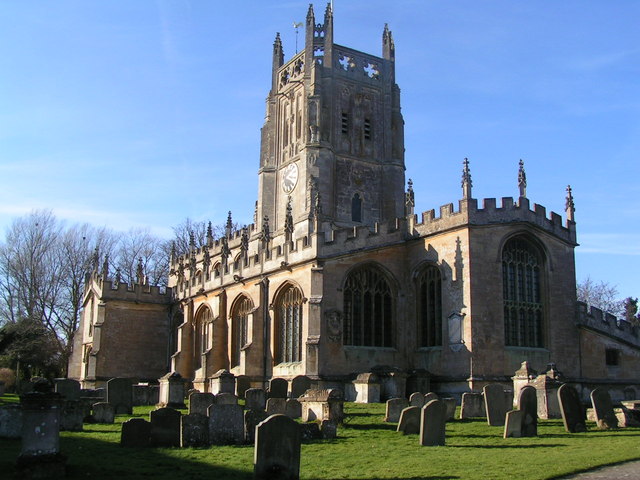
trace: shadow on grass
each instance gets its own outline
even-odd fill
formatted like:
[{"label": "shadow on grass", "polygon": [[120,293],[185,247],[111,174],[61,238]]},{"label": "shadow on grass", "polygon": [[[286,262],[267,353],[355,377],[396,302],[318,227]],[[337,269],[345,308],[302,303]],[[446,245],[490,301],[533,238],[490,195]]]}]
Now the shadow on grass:
[{"label": "shadow on grass", "polygon": [[463,448],[486,449],[528,449],[545,448],[562,447],[566,447],[566,444],[539,444],[537,445],[447,445],[447,447],[452,448]]},{"label": "shadow on grass", "polygon": [[374,423],[368,424],[345,424],[345,428],[356,430],[385,430],[396,431],[398,426],[394,424]]}]

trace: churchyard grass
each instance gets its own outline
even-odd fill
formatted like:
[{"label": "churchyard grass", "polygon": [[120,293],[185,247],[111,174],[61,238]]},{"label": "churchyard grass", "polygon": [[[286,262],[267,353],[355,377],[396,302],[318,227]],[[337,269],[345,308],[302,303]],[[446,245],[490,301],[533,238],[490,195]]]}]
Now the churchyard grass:
[{"label": "churchyard grass", "polygon": [[[420,447],[417,434],[405,436],[395,431],[396,424],[384,424],[384,404],[360,404],[346,403],[346,423],[338,429],[338,439],[303,443],[301,457],[301,479],[333,479],[337,478],[370,479],[416,479],[420,478],[443,479],[547,479],[607,464],[640,458],[640,428],[627,428],[614,431],[598,431],[592,422],[588,433],[566,434],[560,420],[539,421],[538,437],[502,439],[502,427],[489,427],[484,419],[447,422],[445,447]],[[99,479],[152,477],[158,479],[215,478],[220,479],[251,479],[253,466],[253,446],[234,446],[199,448],[123,448],[119,446],[121,423],[131,417],[119,414],[114,425],[84,424],[84,432],[61,432],[61,450],[68,458],[68,478],[95,478]],[[0,439],[0,477],[11,471],[20,450],[20,440]],[[133,415],[147,418],[152,407],[135,407]],[[0,402],[12,401],[11,397],[1,397]]]}]

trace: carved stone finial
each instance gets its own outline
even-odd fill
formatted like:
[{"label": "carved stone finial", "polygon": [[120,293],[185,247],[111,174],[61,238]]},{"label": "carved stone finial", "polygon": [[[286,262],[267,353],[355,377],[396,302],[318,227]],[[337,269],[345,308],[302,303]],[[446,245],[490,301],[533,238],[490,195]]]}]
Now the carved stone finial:
[{"label": "carved stone finial", "polygon": [[246,225],[242,228],[241,241],[241,250],[245,253],[248,249],[249,242],[248,229]]},{"label": "carved stone finial", "polygon": [[189,234],[189,243],[190,251],[193,251],[195,248],[195,236],[193,231],[190,231]]},{"label": "carved stone finial", "polygon": [[258,201],[256,201],[255,204],[254,210],[253,221],[254,225],[257,226],[258,218]]},{"label": "carved stone finial", "polygon": [[312,20],[315,24],[314,15],[313,4],[310,3],[309,6],[307,14],[307,21]]},{"label": "carved stone finial", "polygon": [[566,189],[567,194],[566,198],[565,211],[566,209],[567,220],[575,222],[575,206],[573,197],[572,193],[572,189],[569,184]]},{"label": "carved stone finial", "polygon": [[463,163],[462,181],[463,199],[470,199],[472,195],[472,180],[469,167],[469,160],[465,156]]},{"label": "carved stone finial", "polygon": [[99,272],[98,271],[99,265],[99,249],[97,245],[92,256],[92,268],[95,273]]},{"label": "carved stone finial", "polygon": [[527,184],[526,177],[526,173],[524,167],[524,163],[522,159],[520,159],[519,164],[518,179],[519,193],[520,197],[526,197],[526,188]]},{"label": "carved stone finial", "polygon": [[319,191],[317,191],[315,197],[314,214],[317,220],[318,219],[322,214],[321,195]]},{"label": "carved stone finial", "polygon": [[285,220],[285,225],[284,227],[285,233],[289,235],[293,233],[293,229],[292,206],[292,200],[290,195],[287,200]]},{"label": "carved stone finial", "polygon": [[114,281],[114,286],[117,288],[121,281],[121,270],[119,266],[116,271],[116,273]]},{"label": "carved stone finial", "polygon": [[205,245],[203,247],[203,269],[208,272],[208,269],[211,263],[211,258],[209,250],[209,246]]},{"label": "carved stone finial", "polygon": [[232,215],[231,211],[229,211],[228,214],[225,230],[225,235],[229,238],[231,237],[233,228]]},{"label": "carved stone finial", "polygon": [[415,200],[414,192],[413,187],[413,182],[410,178],[407,183],[408,184],[406,193],[405,194],[405,216],[409,216],[414,214]]},{"label": "carved stone finial", "polygon": [[269,219],[267,215],[265,215],[263,219],[262,228],[260,236],[263,243],[263,244],[267,244],[271,239],[271,237],[269,225]]},{"label": "carved stone finial", "polygon": [[137,266],[137,270],[136,275],[138,284],[143,285],[144,283],[144,271],[142,257],[139,257]]},{"label": "carved stone finial", "polygon": [[211,245],[213,241],[213,236],[212,225],[211,221],[209,221],[207,226],[207,230],[206,234],[207,238],[207,245]]},{"label": "carved stone finial", "polygon": [[103,279],[107,279],[109,271],[109,257],[108,253],[106,254],[105,255],[104,260],[102,268],[102,277]]}]

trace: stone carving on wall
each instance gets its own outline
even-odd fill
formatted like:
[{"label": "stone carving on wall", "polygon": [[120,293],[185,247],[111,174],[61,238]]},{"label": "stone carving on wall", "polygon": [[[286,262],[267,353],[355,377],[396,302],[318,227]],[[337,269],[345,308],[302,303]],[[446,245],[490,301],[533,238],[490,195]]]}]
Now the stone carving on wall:
[{"label": "stone carving on wall", "polygon": [[332,342],[337,343],[341,342],[342,338],[343,322],[343,315],[341,311],[337,310],[328,310],[325,315],[327,326],[328,341]]}]

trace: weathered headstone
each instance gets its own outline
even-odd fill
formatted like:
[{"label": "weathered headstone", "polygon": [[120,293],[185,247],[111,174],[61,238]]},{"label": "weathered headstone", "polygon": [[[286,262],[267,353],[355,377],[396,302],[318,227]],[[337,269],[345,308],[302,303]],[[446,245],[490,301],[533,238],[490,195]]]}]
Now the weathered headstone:
[{"label": "weathered headstone", "polygon": [[150,446],[151,430],[151,424],[143,418],[133,418],[126,421],[122,424],[121,435],[121,439],[120,443],[122,447],[131,447],[135,448],[142,447],[146,447]]},{"label": "weathered headstone", "polygon": [[224,393],[219,393],[215,395],[215,402],[213,402],[220,405],[227,404],[232,404],[230,405],[238,404],[238,400],[236,396],[234,394],[223,392]]},{"label": "weathered headstone", "polygon": [[592,391],[590,396],[593,407],[598,428],[603,429],[618,428],[618,421],[613,409],[611,398],[608,391],[601,387],[597,387]]},{"label": "weathered headstone", "polygon": [[170,372],[159,379],[160,386],[159,401],[157,405],[160,407],[176,408],[186,408],[184,401],[185,395],[184,380],[180,374],[176,372]]},{"label": "weathered headstone", "polygon": [[84,410],[82,402],[79,400],[66,400],[63,404],[60,417],[60,431],[82,431],[83,429]]},{"label": "weathered headstone", "polygon": [[447,420],[453,420],[455,417],[455,413],[457,405],[455,398],[444,398],[441,400],[445,403],[446,409],[446,416]]},{"label": "weathered headstone", "polygon": [[533,437],[537,436],[537,392],[534,386],[526,385],[521,387],[517,404],[518,406],[518,410],[522,412],[522,416],[521,437]]},{"label": "weathered headstone", "polygon": [[266,419],[269,415],[263,410],[254,409],[244,410],[244,418],[245,440],[248,444],[253,444],[255,440],[255,429],[258,424]]},{"label": "weathered headstone", "polygon": [[281,414],[286,414],[286,399],[282,398],[268,398],[266,404],[266,411],[268,415]]},{"label": "weathered headstone", "polygon": [[206,393],[194,392],[189,395],[189,414],[198,414],[206,416],[209,406],[215,403],[215,396],[211,393]]},{"label": "weathered headstone", "polygon": [[291,382],[291,398],[296,399],[304,394],[307,390],[311,388],[311,380],[308,376],[300,375],[293,378]]},{"label": "weathered headstone", "polygon": [[406,398],[406,382],[408,375],[403,371],[399,369],[393,369],[390,371],[382,371],[378,373],[381,384],[381,398],[386,400],[394,398]]},{"label": "weathered headstone", "polygon": [[445,446],[446,405],[441,400],[432,400],[423,407],[421,411],[420,434],[420,445],[425,446]]},{"label": "weathered headstone", "polygon": [[412,434],[417,434],[420,432],[421,414],[421,407],[415,406],[409,406],[402,410],[397,428],[397,432],[401,432],[405,435]]},{"label": "weathered headstone", "polygon": [[271,480],[275,479],[290,480],[299,480],[301,433],[297,423],[285,415],[272,415],[256,427],[256,439],[254,459],[254,480]]},{"label": "weathered headstone", "polygon": [[106,401],[112,405],[116,414],[132,414],[133,399],[132,388],[133,383],[131,378],[114,378],[107,381],[106,397]]},{"label": "weathered headstone", "polygon": [[320,439],[322,438],[322,435],[319,424],[315,422],[311,422],[309,423],[303,423],[299,424],[301,435],[302,441],[310,441]]},{"label": "weathered headstone", "polygon": [[151,404],[150,399],[151,387],[147,384],[137,384],[132,386],[133,398],[133,405],[152,405],[158,402],[157,401],[152,403]]},{"label": "weathered headstone", "polygon": [[262,389],[255,388],[251,388],[245,391],[245,406],[247,409],[260,410],[266,410],[266,401],[267,399],[265,391]]},{"label": "weathered headstone", "polygon": [[67,400],[79,400],[80,396],[81,384],[77,381],[72,379],[62,378],[54,379],[54,386],[55,392],[60,394]]},{"label": "weathered headstone", "polygon": [[335,422],[328,420],[322,420],[320,427],[321,437],[325,439],[335,439],[337,436],[337,425]]},{"label": "weathered headstone", "polygon": [[520,410],[512,410],[507,413],[505,419],[505,425],[503,437],[506,438],[512,437],[514,438],[518,438],[522,436],[522,429],[524,421],[524,412]]},{"label": "weathered headstone", "polygon": [[387,400],[386,405],[386,409],[384,421],[394,423],[399,421],[400,415],[403,409],[407,408],[409,406],[408,401],[404,398],[395,398]]},{"label": "weathered headstone", "polygon": [[217,445],[232,444],[241,444],[244,440],[244,421],[243,410],[240,405],[224,404],[220,405],[214,404],[209,407],[208,413],[209,419],[209,437],[211,444]]},{"label": "weathered headstone", "polygon": [[113,406],[107,402],[98,402],[93,404],[92,408],[93,412],[92,416],[94,422],[98,423],[113,424],[115,419],[115,412]]},{"label": "weathered headstone", "polygon": [[209,431],[208,418],[198,412],[180,416],[180,447],[201,447],[209,445]]},{"label": "weathered headstone", "polygon": [[341,423],[344,417],[344,409],[343,411],[344,400],[343,391],[336,389],[323,389],[319,390],[311,389],[298,399],[302,405],[302,418],[304,422],[329,420],[338,424]]},{"label": "weathered headstone", "polygon": [[236,396],[240,399],[245,399],[245,394],[246,390],[250,389],[251,385],[249,377],[245,375],[239,375],[235,377],[235,388],[236,388],[235,392]]},{"label": "weathered headstone", "polygon": [[272,378],[269,383],[268,398],[287,398],[288,388],[288,380],[281,378]]},{"label": "weathered headstone", "polygon": [[[532,368],[529,362],[525,360],[521,364],[520,368],[517,370],[512,378],[513,385],[514,399],[516,402],[519,397],[519,393],[522,387],[528,384],[534,380],[537,376],[537,372]],[[517,409],[517,405],[514,404],[513,407]]]},{"label": "weathered headstone", "polygon": [[21,406],[17,404],[8,404],[0,406],[0,438],[7,438],[16,439],[21,437],[23,419],[23,415]]},{"label": "weathered headstone", "polygon": [[481,393],[477,393],[467,392],[468,393],[463,393],[462,398],[460,416],[461,419],[481,417],[485,417],[486,414],[483,397]]},{"label": "weathered headstone", "polygon": [[179,411],[169,407],[165,407],[151,411],[149,415],[151,426],[151,431],[150,442],[152,446],[161,447],[179,447],[181,434],[181,414]]},{"label": "weathered headstone", "polygon": [[424,406],[425,402],[425,395],[420,392],[415,392],[410,395],[409,400],[409,405],[421,408]]},{"label": "weathered headstone", "polygon": [[490,426],[503,426],[505,421],[506,412],[510,410],[509,406],[507,403],[502,385],[496,384],[490,384],[483,387],[483,392],[487,421]]},{"label": "weathered headstone", "polygon": [[558,399],[564,426],[566,431],[571,433],[586,432],[586,413],[581,401],[578,393],[575,388],[567,384],[562,384],[558,390]]},{"label": "weathered headstone", "polygon": [[355,403],[379,403],[381,394],[381,386],[379,378],[375,373],[360,373],[353,382],[356,394]]},{"label": "weathered headstone", "polygon": [[290,418],[295,419],[302,417],[302,404],[296,399],[292,398],[286,400],[285,411],[285,415],[289,416]]},{"label": "weathered headstone", "polygon": [[235,379],[235,375],[224,369],[221,369],[212,376],[210,380],[210,390],[212,394],[228,393],[234,395],[236,390]]},{"label": "weathered headstone", "polygon": [[557,390],[561,386],[563,375],[557,370],[556,365],[552,363],[547,365],[547,370],[542,374],[536,377],[532,384],[536,388],[538,397],[537,403],[538,407],[538,417],[542,419],[562,418],[558,401]]}]

